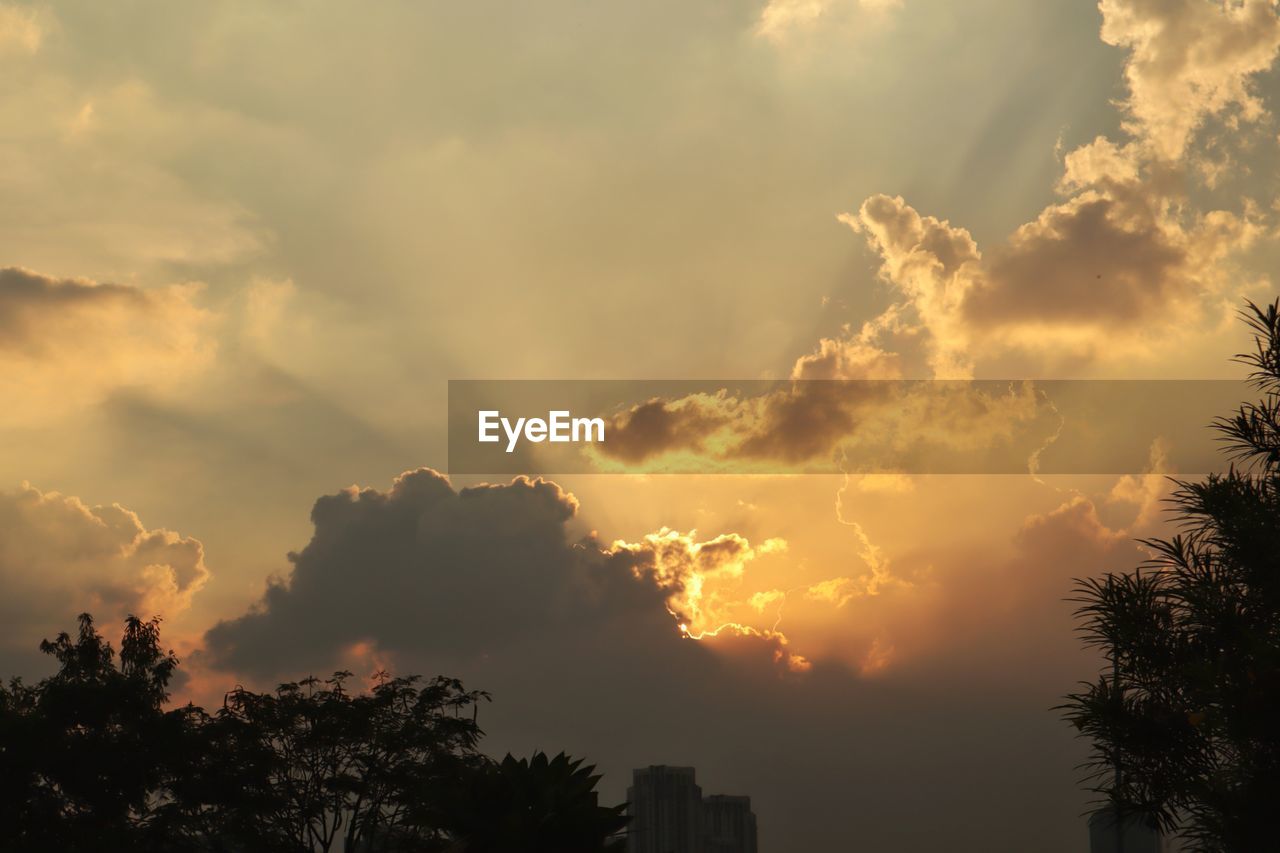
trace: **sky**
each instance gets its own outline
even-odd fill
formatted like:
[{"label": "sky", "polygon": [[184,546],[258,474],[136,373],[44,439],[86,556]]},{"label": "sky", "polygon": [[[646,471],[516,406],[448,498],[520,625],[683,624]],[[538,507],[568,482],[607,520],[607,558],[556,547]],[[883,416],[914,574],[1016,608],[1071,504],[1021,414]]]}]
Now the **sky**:
[{"label": "sky", "polygon": [[491,753],[565,750],[599,764],[605,800],[620,801],[633,766],[694,764],[705,791],[751,795],[764,852],[1084,850],[1087,800],[1074,769],[1087,750],[1050,708],[1099,666],[1072,634],[1071,579],[1136,566],[1145,556],[1134,540],[1166,531],[1164,477],[910,474],[448,476],[448,379],[1195,379],[1239,376],[1229,358],[1248,344],[1239,307],[1276,296],[1280,17],[1272,0],[1103,0],[1099,3],[913,0],[657,0],[650,2],[125,3],[0,4],[0,673],[38,676],[49,669],[35,647],[88,609],[107,627],[128,613],[158,616],[184,664],[174,700],[217,704],[225,690],[340,670],[445,673],[494,695],[480,716]]}]

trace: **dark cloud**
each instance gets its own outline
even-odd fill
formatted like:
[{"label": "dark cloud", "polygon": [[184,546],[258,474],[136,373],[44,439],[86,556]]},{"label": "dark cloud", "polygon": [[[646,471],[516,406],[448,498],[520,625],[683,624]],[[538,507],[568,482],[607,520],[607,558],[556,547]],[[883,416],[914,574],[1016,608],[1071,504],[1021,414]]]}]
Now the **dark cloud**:
[{"label": "dark cloud", "polygon": [[753,388],[648,401],[619,416],[606,431],[607,440],[593,448],[598,465],[609,471],[608,460],[620,460],[643,470],[663,470],[666,464],[680,472],[715,471],[734,473],[805,471],[1025,471],[1031,454],[1051,436],[1058,418],[1032,386],[1003,383],[938,382],[879,379],[823,379],[762,383]]},{"label": "dark cloud", "polygon": [[675,624],[664,603],[669,592],[631,570],[640,567],[641,555],[605,549],[592,538],[571,542],[565,527],[576,511],[576,500],[551,482],[519,478],[506,485],[486,485],[455,491],[446,478],[428,468],[402,474],[388,491],[354,488],[318,499],[312,511],[314,537],[302,551],[288,555],[293,565],[289,578],[272,582],[255,611],[213,627],[207,635],[207,653],[216,665],[262,675],[284,674],[301,664],[320,666],[350,647],[366,642],[393,653],[426,652],[477,657],[500,653],[535,639],[547,642],[549,625],[561,641],[596,646],[630,642],[621,635],[638,626],[657,643],[676,636]]},{"label": "dark cloud", "polygon": [[1083,322],[1122,326],[1145,319],[1171,298],[1181,299],[1193,286],[1187,280],[1188,247],[1177,244],[1154,217],[1142,217],[1143,221],[1128,224],[1117,213],[1120,206],[1113,198],[1095,197],[1045,211],[1037,222],[1022,228],[1007,247],[992,254],[987,277],[965,300],[965,314],[980,327],[1020,321],[1066,324]]},{"label": "dark cloud", "polygon": [[[734,563],[749,545],[731,533],[701,544],[699,555],[670,533],[627,546],[571,537],[577,501],[553,483],[529,479],[457,490],[440,474],[424,469],[402,475],[389,490],[351,489],[318,499],[312,512],[315,534],[254,609],[209,631],[202,660],[261,682],[344,666],[389,664],[397,670],[456,675],[496,697],[480,714],[489,751],[571,750],[601,763],[607,799],[621,799],[630,767],[659,762],[694,764],[707,790],[752,794],[766,848],[776,853],[844,849],[1069,852],[1083,845],[1082,802],[1073,771],[1083,749],[1048,709],[1093,664],[1075,648],[1065,596],[1081,559],[1123,562],[1135,553],[1082,502],[1032,520],[1018,536],[1015,558],[937,551],[903,557],[906,563],[922,562],[918,585],[886,594],[884,606],[902,617],[904,636],[887,637],[906,655],[870,680],[825,657],[796,673],[774,658],[785,649],[776,638],[725,633],[710,642],[681,638],[668,607],[691,553],[706,563]],[[990,815],[998,812],[1002,840],[992,841]],[[918,820],[923,803],[931,820]]]},{"label": "dark cloud", "polygon": [[705,398],[694,397],[676,401],[653,399],[634,406],[611,419],[607,429],[608,441],[602,448],[603,453],[628,463],[640,463],[653,456],[679,449],[701,452],[707,437],[728,423],[730,414],[715,411],[712,405],[718,398]]},{"label": "dark cloud", "polygon": [[741,441],[740,452],[752,458],[766,457],[792,462],[828,457],[845,440],[854,436],[859,425],[875,421],[878,408],[892,403],[901,390],[896,383],[815,381],[797,383],[789,389],[769,396],[764,403],[764,413],[760,426]]}]

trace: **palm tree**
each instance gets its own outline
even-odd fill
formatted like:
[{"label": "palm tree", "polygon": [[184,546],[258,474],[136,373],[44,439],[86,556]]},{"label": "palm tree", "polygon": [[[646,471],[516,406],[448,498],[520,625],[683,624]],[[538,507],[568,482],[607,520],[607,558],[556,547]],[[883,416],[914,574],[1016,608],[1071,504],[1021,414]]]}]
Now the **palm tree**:
[{"label": "palm tree", "polygon": [[470,853],[593,853],[621,849],[623,842],[620,834],[627,823],[623,806],[599,807],[595,787],[601,776],[594,774],[594,767],[561,753],[550,759],[540,751],[530,759],[515,759],[510,753],[500,762],[491,762],[468,779],[450,798],[446,828],[458,841],[453,849]]}]

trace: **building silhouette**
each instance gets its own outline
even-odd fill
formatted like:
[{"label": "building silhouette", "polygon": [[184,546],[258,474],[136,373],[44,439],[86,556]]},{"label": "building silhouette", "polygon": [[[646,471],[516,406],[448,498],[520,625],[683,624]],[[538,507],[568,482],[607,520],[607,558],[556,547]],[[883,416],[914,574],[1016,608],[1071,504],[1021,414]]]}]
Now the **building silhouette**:
[{"label": "building silhouette", "polygon": [[711,795],[702,800],[701,823],[702,853],[757,853],[756,828],[756,819],[747,796]]},{"label": "building silhouette", "polygon": [[628,811],[631,820],[628,830],[627,853],[757,853],[756,820],[747,796],[712,795],[704,798],[696,780],[694,768],[657,765],[633,770],[633,784],[627,791]]},{"label": "building silhouette", "polygon": [[633,784],[627,791],[628,813],[631,818],[628,833],[628,853],[699,853],[702,796],[700,787],[696,784],[694,768],[659,765],[633,770]]}]

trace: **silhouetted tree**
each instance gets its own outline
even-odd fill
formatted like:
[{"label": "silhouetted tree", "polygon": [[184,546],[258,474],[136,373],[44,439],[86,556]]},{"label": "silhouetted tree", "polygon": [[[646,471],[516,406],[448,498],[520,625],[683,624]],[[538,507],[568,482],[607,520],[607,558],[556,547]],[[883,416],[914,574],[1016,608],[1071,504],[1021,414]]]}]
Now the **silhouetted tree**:
[{"label": "silhouetted tree", "polygon": [[326,680],[310,678],[260,693],[237,686],[213,715],[194,705],[165,710],[177,658],[159,645],[159,622],[128,617],[118,655],[84,614],[76,638],[63,634],[40,647],[58,660],[58,672],[31,687],[16,679],[0,687],[0,851],[175,853],[404,853],[452,850],[600,852],[625,822],[618,808],[600,808],[595,801],[593,768],[563,756],[496,763],[478,753],[477,705],[488,694],[465,690],[457,679],[377,676],[371,690],[349,690],[350,672],[338,672]]},{"label": "silhouetted tree", "polygon": [[324,682],[314,678],[282,685],[273,693],[256,693],[239,687],[228,695],[224,706],[203,728],[218,751],[207,763],[202,789],[216,791],[224,780],[239,780],[231,798],[209,798],[224,837],[245,838],[265,837],[279,850],[378,850],[427,849],[444,835],[440,827],[420,821],[419,799],[437,797],[481,759],[474,749],[481,735],[474,713],[476,703],[487,694],[464,690],[459,681],[440,677],[424,683],[419,676],[393,678],[382,674],[367,694],[347,690],[350,672],[339,672]]},{"label": "silhouetted tree", "polygon": [[158,619],[146,622],[131,616],[126,623],[119,656],[95,629],[91,616],[82,613],[76,639],[65,633],[41,644],[41,650],[57,659],[59,672],[32,688],[16,680],[0,690],[0,772],[5,800],[0,805],[0,850],[137,850],[155,847],[154,819],[165,798],[170,755],[181,747],[184,713],[163,711],[168,686],[178,660],[160,647]]},{"label": "silhouetted tree", "polygon": [[1078,581],[1078,613],[1085,642],[1102,650],[1108,665],[1097,681],[1067,698],[1064,713],[1095,746],[1088,770],[1092,786],[1121,814],[1135,815],[1183,836],[1196,850],[1250,853],[1277,848],[1275,810],[1280,801],[1280,314],[1278,302],[1263,309],[1250,303],[1247,319],[1256,335],[1256,349],[1237,358],[1253,367],[1250,379],[1262,398],[1215,423],[1234,461],[1227,473],[1196,482],[1177,481],[1171,500],[1181,531],[1171,538],[1145,541],[1155,556],[1134,572]]},{"label": "silhouetted tree", "polygon": [[625,806],[599,807],[595,786],[601,777],[593,773],[594,767],[560,753],[551,760],[540,751],[530,759],[515,759],[510,753],[500,762],[489,762],[474,770],[466,786],[444,800],[448,811],[443,821],[458,843],[455,848],[466,853],[593,853],[622,849],[623,841],[619,834],[629,821],[623,814]]}]

